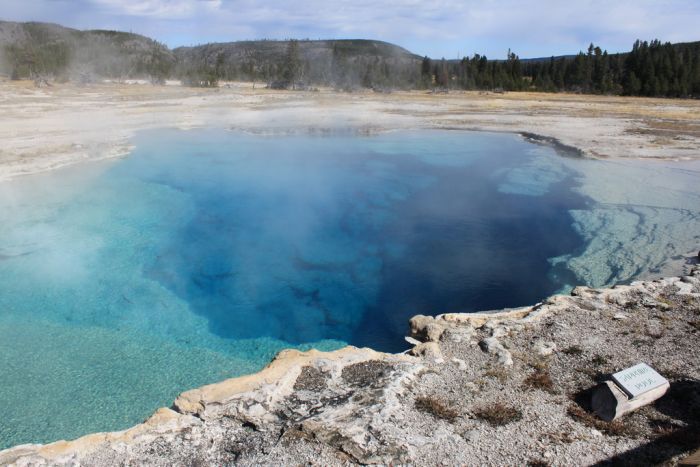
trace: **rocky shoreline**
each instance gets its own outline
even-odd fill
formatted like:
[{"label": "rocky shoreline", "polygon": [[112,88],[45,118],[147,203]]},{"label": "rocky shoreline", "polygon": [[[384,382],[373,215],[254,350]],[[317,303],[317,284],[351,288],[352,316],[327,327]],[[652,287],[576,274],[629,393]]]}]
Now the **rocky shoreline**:
[{"label": "rocky shoreline", "polygon": [[[535,306],[497,312],[414,317],[411,322],[413,348],[406,354],[393,355],[349,347],[331,353],[284,351],[259,373],[184,392],[170,408],[162,408],[142,424],[124,431],[89,435],[74,441],[61,441],[45,445],[22,445],[0,452],[0,465],[213,465],[306,464],[336,465],[409,463],[413,465],[604,465],[609,462],[626,465],[673,464],[700,444],[700,355],[696,350],[700,321],[700,267],[694,265],[688,275],[604,289],[576,288],[570,296],[554,296]],[[589,414],[590,390],[609,374],[639,362],[649,363],[671,382],[671,390],[657,402],[614,422],[604,422]]]}]

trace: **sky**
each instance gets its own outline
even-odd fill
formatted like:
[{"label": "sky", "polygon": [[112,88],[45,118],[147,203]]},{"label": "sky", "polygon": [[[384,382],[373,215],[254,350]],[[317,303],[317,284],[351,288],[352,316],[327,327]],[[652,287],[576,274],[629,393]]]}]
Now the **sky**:
[{"label": "sky", "polygon": [[143,34],[173,47],[211,42],[256,39],[326,39],[359,38],[383,40],[400,45],[415,53],[436,58],[459,58],[479,53],[492,58],[504,58],[509,48],[523,58],[570,54],[587,48],[591,42],[610,52],[628,51],[636,39],[657,39],[673,42],[700,40],[700,0],[338,0],[21,0],[0,0],[0,19],[12,21],[46,21],[81,29],[115,29]]}]

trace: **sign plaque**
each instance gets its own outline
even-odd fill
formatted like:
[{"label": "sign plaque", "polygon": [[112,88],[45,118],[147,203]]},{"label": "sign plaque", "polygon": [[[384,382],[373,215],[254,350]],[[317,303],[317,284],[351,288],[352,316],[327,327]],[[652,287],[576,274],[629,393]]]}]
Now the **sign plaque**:
[{"label": "sign plaque", "polygon": [[667,380],[645,363],[640,363],[612,375],[613,380],[629,397],[633,399],[641,395],[659,387],[668,384]]}]

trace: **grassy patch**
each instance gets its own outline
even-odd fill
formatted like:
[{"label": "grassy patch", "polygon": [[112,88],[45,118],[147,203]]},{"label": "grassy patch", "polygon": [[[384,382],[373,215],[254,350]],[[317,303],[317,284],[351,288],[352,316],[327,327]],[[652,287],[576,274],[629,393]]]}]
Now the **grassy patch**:
[{"label": "grassy patch", "polygon": [[522,386],[542,390],[548,392],[552,394],[556,394],[557,392],[554,387],[554,384],[548,371],[544,370],[539,370],[541,371],[536,371],[525,378]]},{"label": "grassy patch", "polygon": [[620,436],[633,437],[637,435],[638,431],[634,428],[632,424],[625,424],[618,420],[607,422],[600,419],[593,414],[586,411],[578,405],[573,404],[568,407],[567,414],[573,419],[589,427],[594,428],[602,432],[612,436]]},{"label": "grassy patch", "polygon": [[545,357],[541,357],[536,359],[535,359],[528,362],[528,365],[532,368],[538,371],[548,371],[550,361]]},{"label": "grassy patch", "polygon": [[[685,296],[681,296],[680,300],[682,301],[685,306],[693,306],[695,305],[697,300],[696,298],[692,296],[684,295]],[[700,308],[695,308],[695,310],[694,310],[696,314],[700,314]]]},{"label": "grassy patch", "polygon": [[608,363],[608,358],[604,356],[597,354],[591,360],[593,364],[598,365],[604,365]]},{"label": "grassy patch", "polygon": [[576,345],[572,345],[562,350],[563,353],[567,355],[579,355],[583,354],[583,350],[580,346]]},{"label": "grassy patch", "polygon": [[480,407],[475,410],[474,414],[476,418],[487,422],[493,426],[502,426],[522,419],[522,411],[516,408],[500,403],[493,403],[495,404]]},{"label": "grassy patch", "polygon": [[664,336],[664,331],[662,328],[658,327],[647,327],[645,331],[645,335],[653,339],[659,339]]},{"label": "grassy patch", "polygon": [[669,308],[673,308],[675,307],[675,303],[666,297],[662,295],[661,295],[657,297],[657,301],[669,307]]},{"label": "grassy patch", "polygon": [[453,407],[434,397],[422,396],[415,399],[415,407],[420,411],[431,415],[439,419],[445,420],[449,422],[453,422],[459,417],[459,413]]},{"label": "grassy patch", "polygon": [[544,435],[550,442],[558,444],[570,444],[576,441],[582,439],[579,437],[574,435],[568,431],[556,431],[554,432],[549,432]]},{"label": "grassy patch", "polygon": [[483,372],[483,376],[497,379],[499,382],[504,383],[508,379],[509,375],[508,370],[501,366],[493,366],[488,368]]}]

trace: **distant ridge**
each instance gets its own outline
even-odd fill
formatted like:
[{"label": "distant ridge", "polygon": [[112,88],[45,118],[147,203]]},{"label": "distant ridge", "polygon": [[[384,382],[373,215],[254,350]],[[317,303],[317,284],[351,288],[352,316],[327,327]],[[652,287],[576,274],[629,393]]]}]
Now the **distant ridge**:
[{"label": "distant ridge", "polygon": [[[402,57],[420,60],[423,58],[402,47],[385,41],[362,39],[342,39],[322,40],[301,39],[297,40],[301,53],[310,58],[315,58],[313,54],[322,54],[332,52],[333,48],[339,48],[346,53],[358,55],[367,55],[388,58]],[[250,51],[272,55],[283,56],[289,40],[274,40],[264,39],[262,40],[252,40],[210,43],[186,47],[179,47],[174,49],[176,55],[207,49],[215,49],[223,51],[233,57],[245,58],[245,54]]]},{"label": "distant ridge", "polygon": [[[112,78],[149,78],[161,81],[168,77],[184,79],[190,82],[210,82],[214,79],[271,81],[279,76],[289,41],[264,40],[212,43],[189,47],[179,47],[173,50],[154,40],[138,34],[106,30],[78,30],[51,23],[28,22],[24,23],[0,21],[0,74],[22,78],[26,78],[37,74],[69,79],[90,79],[97,76]],[[359,39],[297,41],[304,81],[313,83],[333,81],[344,87],[363,85],[368,87],[416,81],[421,57],[399,46],[383,41]]]},{"label": "distant ridge", "polygon": [[27,77],[32,74],[70,75],[81,74],[85,77],[90,74],[115,78],[141,76],[167,76],[171,71],[175,63],[175,56],[166,46],[142,35],[118,31],[100,30],[89,30],[83,31],[54,24],[33,22],[23,23],[0,21],[0,73],[22,77]]},{"label": "distant ridge", "polygon": [[700,97],[700,42],[672,44],[658,41],[637,41],[630,52],[610,54],[592,44],[587,51],[572,55],[523,59],[511,52],[506,60],[492,60],[480,55],[454,60],[434,60],[416,55],[402,47],[382,41],[358,39],[320,40],[261,40],[214,43],[171,49],[143,35],[117,31],[95,30],[81,31],[49,23],[20,23],[0,21],[0,74],[14,78],[36,78],[40,84],[48,78],[86,82],[100,77],[117,79],[145,78],[159,84],[168,78],[178,79],[190,86],[217,86],[221,80],[262,82],[273,88],[312,89],[319,84],[345,90],[369,88],[382,92],[398,89],[428,89],[444,92],[454,89],[469,90],[566,92],[667,97]]},{"label": "distant ridge", "polygon": [[[304,80],[312,83],[333,82],[348,86],[352,83],[361,84],[367,87],[391,79],[395,84],[397,76],[404,80],[415,79],[422,58],[399,46],[382,41],[358,39],[343,39],[339,40],[296,40]],[[240,79],[269,81],[280,75],[280,68],[284,63],[289,41],[269,40],[257,40],[207,44],[191,47],[180,47],[173,50],[177,59],[176,75],[185,76],[203,69],[210,69],[218,66],[218,72],[223,79],[236,80]]]}]

